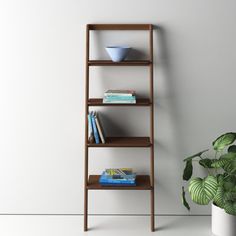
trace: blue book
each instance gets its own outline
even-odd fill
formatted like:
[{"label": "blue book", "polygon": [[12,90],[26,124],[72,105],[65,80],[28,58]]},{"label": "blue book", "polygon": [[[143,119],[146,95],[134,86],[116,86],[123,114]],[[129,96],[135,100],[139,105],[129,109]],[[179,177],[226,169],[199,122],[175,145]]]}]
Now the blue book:
[{"label": "blue book", "polygon": [[95,143],[98,144],[100,143],[99,138],[98,130],[97,129],[94,115],[92,113],[91,115],[92,125],[95,141]]},{"label": "blue book", "polygon": [[88,117],[88,124],[89,128],[88,135],[88,139],[91,143],[93,139],[93,135],[92,122],[91,115],[89,112]]},{"label": "blue book", "polygon": [[124,183],[126,184],[122,183],[99,183],[103,186],[136,186],[136,183],[135,183],[129,184],[131,183],[128,184]]},{"label": "blue book", "polygon": [[105,96],[104,98],[108,100],[134,100],[137,98],[134,96]]},{"label": "blue book", "polygon": [[129,183],[131,184],[135,183],[135,179],[125,180],[124,178],[123,180],[117,179],[108,179],[101,177],[100,176],[100,181],[98,182],[103,183],[120,183],[129,184]]},{"label": "blue book", "polygon": [[136,99],[128,100],[124,100],[120,99],[122,100],[115,99],[109,100],[111,99],[103,98],[103,103],[121,103],[125,104],[130,103],[135,104],[136,103]]},{"label": "blue book", "polygon": [[135,179],[136,178],[128,179],[116,179],[108,178],[107,175],[103,174],[106,172],[102,172],[104,173],[100,176],[99,183],[102,185],[106,184],[123,185],[134,185],[136,184]]},{"label": "blue book", "polygon": [[133,181],[131,182],[132,181],[127,182],[129,181],[124,182],[123,180],[123,182],[117,181],[116,182],[106,181],[101,180],[98,182],[102,185],[107,184],[113,185],[111,184],[116,185],[135,185],[136,183],[137,182]]}]

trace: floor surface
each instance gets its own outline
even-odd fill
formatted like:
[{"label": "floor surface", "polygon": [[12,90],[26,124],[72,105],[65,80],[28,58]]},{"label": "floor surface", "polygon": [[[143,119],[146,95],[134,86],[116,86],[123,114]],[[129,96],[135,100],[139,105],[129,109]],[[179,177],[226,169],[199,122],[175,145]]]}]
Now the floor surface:
[{"label": "floor surface", "polygon": [[155,235],[162,236],[183,236],[187,235],[194,236],[212,236],[210,225],[211,224],[209,216],[156,216],[156,232],[152,233],[150,230],[150,219],[146,216],[89,216],[89,231],[83,233],[83,217],[76,215],[69,215],[65,216],[61,215],[0,215],[0,235],[3,236],[75,236],[112,236],[128,235],[143,236]]}]

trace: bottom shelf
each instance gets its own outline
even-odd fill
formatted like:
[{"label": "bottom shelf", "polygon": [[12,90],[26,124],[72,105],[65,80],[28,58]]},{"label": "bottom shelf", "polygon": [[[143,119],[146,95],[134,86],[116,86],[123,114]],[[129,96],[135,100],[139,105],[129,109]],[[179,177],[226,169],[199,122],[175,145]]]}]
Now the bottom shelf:
[{"label": "bottom shelf", "polygon": [[152,188],[150,182],[150,176],[148,175],[137,175],[136,180],[136,186],[103,186],[99,184],[99,181],[100,175],[90,175],[89,178],[88,182],[87,189],[92,190],[151,190]]}]

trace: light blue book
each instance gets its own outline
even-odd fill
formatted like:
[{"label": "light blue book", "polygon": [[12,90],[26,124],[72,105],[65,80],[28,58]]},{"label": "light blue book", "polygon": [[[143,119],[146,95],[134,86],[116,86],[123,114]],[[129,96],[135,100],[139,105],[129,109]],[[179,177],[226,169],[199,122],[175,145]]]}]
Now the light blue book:
[{"label": "light blue book", "polygon": [[97,129],[94,115],[92,113],[91,115],[92,125],[95,141],[95,143],[98,144],[100,143],[99,138],[98,130]]},{"label": "light blue book", "polygon": [[89,128],[88,135],[89,141],[91,142],[93,138],[93,134],[92,123],[91,115],[89,112],[88,117],[88,124]]},{"label": "light blue book", "polygon": [[112,100],[105,98],[103,99],[103,103],[116,103],[131,104],[135,104],[136,103],[136,99],[128,100]]},{"label": "light blue book", "polygon": [[135,100],[136,99],[135,96],[106,96],[103,98],[110,100]]}]

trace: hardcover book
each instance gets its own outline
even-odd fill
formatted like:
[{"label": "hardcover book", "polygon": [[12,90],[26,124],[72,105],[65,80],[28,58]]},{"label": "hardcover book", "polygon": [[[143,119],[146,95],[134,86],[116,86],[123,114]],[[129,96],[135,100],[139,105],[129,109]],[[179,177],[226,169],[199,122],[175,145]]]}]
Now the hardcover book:
[{"label": "hardcover book", "polygon": [[99,138],[99,136],[96,124],[94,115],[95,114],[91,113],[92,125],[94,135],[95,139],[95,143],[98,144],[100,143]]},{"label": "hardcover book", "polygon": [[133,90],[110,90],[112,89],[108,90],[103,94],[106,96],[116,96],[114,95],[123,96],[133,96],[135,95],[135,91]]},{"label": "hardcover book", "polygon": [[96,111],[94,115],[96,124],[100,138],[103,144],[104,142],[105,144],[105,139],[104,132],[102,128],[101,124],[98,117],[98,113]]},{"label": "hardcover book", "polygon": [[88,115],[88,129],[89,127],[88,134],[88,140],[91,144],[92,143],[94,142],[94,138],[92,124],[92,120],[90,112]]}]

